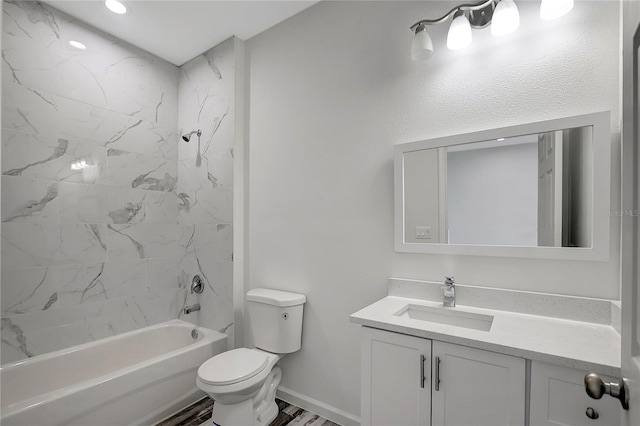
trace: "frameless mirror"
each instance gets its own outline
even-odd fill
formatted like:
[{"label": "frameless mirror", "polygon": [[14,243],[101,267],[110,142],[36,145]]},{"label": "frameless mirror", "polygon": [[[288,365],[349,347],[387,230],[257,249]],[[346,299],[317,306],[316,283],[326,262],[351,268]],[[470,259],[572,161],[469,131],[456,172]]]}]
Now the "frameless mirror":
[{"label": "frameless mirror", "polygon": [[545,257],[595,260],[608,258],[609,244],[609,220],[605,213],[609,202],[610,148],[609,113],[605,112],[424,141],[395,145],[396,211],[396,250],[410,252],[468,254],[526,257]]}]

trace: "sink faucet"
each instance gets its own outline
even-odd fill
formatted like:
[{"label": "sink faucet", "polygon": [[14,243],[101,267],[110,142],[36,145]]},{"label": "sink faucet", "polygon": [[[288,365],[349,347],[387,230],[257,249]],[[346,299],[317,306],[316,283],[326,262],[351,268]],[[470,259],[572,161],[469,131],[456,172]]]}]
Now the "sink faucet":
[{"label": "sink faucet", "polygon": [[443,306],[446,307],[455,307],[455,286],[454,277],[445,277],[445,284],[443,288],[444,289]]},{"label": "sink faucet", "polygon": [[195,305],[187,306],[185,307],[183,311],[185,315],[197,311],[199,311],[201,308],[200,304],[193,304]]}]

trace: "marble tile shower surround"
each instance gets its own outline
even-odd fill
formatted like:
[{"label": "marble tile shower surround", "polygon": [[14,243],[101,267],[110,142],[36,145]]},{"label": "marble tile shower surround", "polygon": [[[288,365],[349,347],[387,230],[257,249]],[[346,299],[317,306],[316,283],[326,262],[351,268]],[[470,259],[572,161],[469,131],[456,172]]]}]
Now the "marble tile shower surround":
[{"label": "marble tile shower surround", "polygon": [[[187,83],[179,68],[94,29],[46,5],[33,1],[3,2],[2,67],[2,282],[1,295],[2,335],[1,360],[5,363],[183,316],[181,307],[190,302],[187,290],[194,271],[202,274],[207,284],[208,319],[193,314],[184,318],[223,331],[231,326],[232,311],[231,294],[232,255],[231,194],[232,153],[217,155],[227,146],[232,147],[233,135],[224,125],[225,115],[214,116],[209,99],[216,99],[218,109],[231,107],[227,96],[214,91],[224,87],[216,77],[206,98],[194,100],[207,118],[197,123],[203,128],[202,163],[206,164],[206,174],[186,170],[188,150],[179,152],[178,99],[187,107],[190,95],[179,94],[179,82]],[[67,45],[72,38],[88,45],[82,52]],[[223,63],[228,57],[209,53],[209,60]],[[210,192],[198,184],[203,176],[210,185]],[[222,142],[211,136],[215,133],[226,137]],[[233,49],[228,60],[233,66]]]},{"label": "marble tile shower surround", "polygon": [[204,293],[198,296],[190,294],[188,303],[200,303],[203,308],[199,312],[201,325],[227,332],[231,346],[234,338],[233,319],[232,287],[233,277],[233,228],[232,224],[233,188],[235,58],[234,40],[230,39],[188,62],[179,69],[178,127],[185,133],[198,129],[202,131],[201,136],[193,135],[189,143],[181,142],[178,146],[178,221],[181,225],[194,227],[198,233],[210,236],[209,242],[194,245],[195,262],[192,271],[201,275],[206,284]]}]

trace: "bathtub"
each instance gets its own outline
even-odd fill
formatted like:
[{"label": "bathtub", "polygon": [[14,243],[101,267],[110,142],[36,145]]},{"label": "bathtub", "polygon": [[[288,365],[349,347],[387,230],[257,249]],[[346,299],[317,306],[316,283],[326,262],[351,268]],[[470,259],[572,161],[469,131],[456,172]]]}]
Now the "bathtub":
[{"label": "bathtub", "polygon": [[[0,422],[2,426],[19,425],[37,426],[42,425],[133,425],[154,424],[206,395],[196,388],[197,369],[207,359],[227,349],[227,335],[178,320],[167,322],[85,344],[0,366],[1,401],[0,406]],[[195,340],[191,335],[195,328],[198,334]]]}]

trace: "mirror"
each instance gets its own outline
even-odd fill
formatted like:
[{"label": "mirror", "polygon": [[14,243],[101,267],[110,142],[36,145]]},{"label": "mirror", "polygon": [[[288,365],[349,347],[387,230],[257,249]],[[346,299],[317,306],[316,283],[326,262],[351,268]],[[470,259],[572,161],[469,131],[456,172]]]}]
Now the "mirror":
[{"label": "mirror", "polygon": [[395,145],[396,203],[396,251],[431,253],[474,254],[504,256],[604,260],[608,258],[609,244],[609,220],[605,213],[609,204],[610,160],[609,112],[605,112],[424,141]]}]

